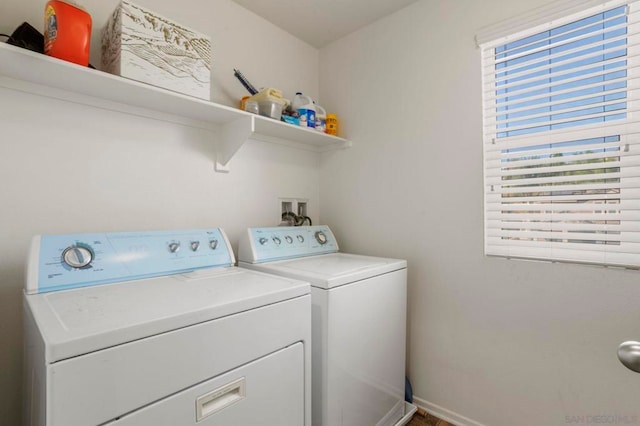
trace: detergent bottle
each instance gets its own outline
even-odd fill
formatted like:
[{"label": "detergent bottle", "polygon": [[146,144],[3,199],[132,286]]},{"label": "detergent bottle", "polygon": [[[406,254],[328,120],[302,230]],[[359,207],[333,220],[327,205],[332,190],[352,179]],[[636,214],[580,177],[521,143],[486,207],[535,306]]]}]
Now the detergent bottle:
[{"label": "detergent bottle", "polygon": [[310,97],[304,95],[300,92],[297,92],[291,103],[291,109],[298,112],[300,116],[299,119],[299,125],[304,127],[308,127],[315,128],[316,114],[316,107],[313,101]]},{"label": "detergent bottle", "polygon": [[44,50],[47,55],[78,64],[87,67],[89,63],[89,53],[92,24],[91,16],[81,7],[71,1],[52,0],[47,2],[45,10]]},{"label": "detergent bottle", "polygon": [[325,133],[326,129],[326,110],[322,107],[321,106],[316,104],[316,106],[315,104],[316,110],[315,129],[318,131]]}]

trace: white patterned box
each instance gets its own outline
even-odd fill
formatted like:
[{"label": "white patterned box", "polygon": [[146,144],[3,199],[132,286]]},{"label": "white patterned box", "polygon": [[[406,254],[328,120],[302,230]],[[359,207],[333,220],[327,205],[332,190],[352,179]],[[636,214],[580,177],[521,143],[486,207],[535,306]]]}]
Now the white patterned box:
[{"label": "white patterned box", "polygon": [[123,0],[113,13],[102,32],[102,70],[117,75],[196,97],[210,101],[211,38],[196,32],[126,0]]}]

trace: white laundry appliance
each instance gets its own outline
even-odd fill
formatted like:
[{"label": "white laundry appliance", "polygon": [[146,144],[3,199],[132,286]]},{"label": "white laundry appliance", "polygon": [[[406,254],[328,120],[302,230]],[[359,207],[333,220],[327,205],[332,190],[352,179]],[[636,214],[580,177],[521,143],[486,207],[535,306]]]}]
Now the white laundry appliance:
[{"label": "white laundry appliance", "polygon": [[25,357],[25,413],[27,426],[189,426],[310,425],[310,354],[311,320],[309,283],[234,267],[234,257],[227,238],[220,228],[198,230],[36,236],[33,241],[29,259],[24,302],[26,338]]},{"label": "white laundry appliance", "polygon": [[406,260],[401,260],[340,253],[334,236],[327,226],[251,228],[240,238],[238,266],[310,282],[312,297],[312,425],[317,426],[381,426],[406,424],[416,407],[404,403],[406,323]]}]

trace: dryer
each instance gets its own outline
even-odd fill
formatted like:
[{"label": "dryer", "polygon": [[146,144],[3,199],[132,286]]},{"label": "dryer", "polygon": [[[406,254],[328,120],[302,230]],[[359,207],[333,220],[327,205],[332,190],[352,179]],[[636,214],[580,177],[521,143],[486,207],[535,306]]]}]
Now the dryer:
[{"label": "dryer", "polygon": [[406,423],[413,413],[405,413],[415,408],[404,404],[406,323],[406,260],[401,260],[340,253],[334,235],[327,226],[251,228],[240,238],[238,266],[276,275],[310,282],[312,298],[312,425],[317,426],[382,426]]},{"label": "dryer", "polygon": [[237,268],[229,242],[221,228],[199,230],[53,235],[35,236],[31,247],[24,298],[25,332],[25,404],[26,424],[32,426],[153,426],[276,425],[310,425],[310,286],[305,282]]}]

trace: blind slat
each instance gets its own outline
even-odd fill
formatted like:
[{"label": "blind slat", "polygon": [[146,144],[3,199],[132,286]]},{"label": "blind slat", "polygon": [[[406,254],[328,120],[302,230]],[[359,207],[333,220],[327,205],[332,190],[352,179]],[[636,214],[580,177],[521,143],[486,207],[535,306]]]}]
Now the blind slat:
[{"label": "blind slat", "polygon": [[[565,50],[561,50],[555,55],[549,55],[549,59],[577,52],[595,46],[627,39],[628,35],[626,32],[627,24],[619,25],[613,25],[609,27],[604,26],[605,23],[614,19],[619,18],[619,15],[614,18],[601,21],[603,28],[595,31],[584,32],[584,34],[556,42],[522,51],[521,47],[514,48],[500,53],[500,58],[495,57],[498,55],[492,56],[489,62],[498,65],[517,59],[521,59],[534,54],[553,50],[555,48],[570,45],[581,40],[586,40],[593,37],[602,36],[602,40],[578,46],[574,49]],[[620,29],[624,29],[626,33],[622,36],[615,36],[607,38],[606,36]],[[535,63],[541,59],[537,58],[517,64],[519,66]],[[545,39],[531,43],[531,45],[540,44]],[[550,36],[545,40],[549,41],[559,36]],[[516,50],[521,50],[519,53],[512,53]]]},{"label": "blind slat", "polygon": [[[586,259],[592,259],[601,256],[626,257],[626,255],[637,257],[637,253],[640,248],[640,243],[627,242],[622,245],[606,244],[583,244],[571,242],[537,241],[515,240],[509,240],[496,237],[487,237],[487,241],[493,243],[496,249],[502,247],[508,248],[524,256],[528,253],[531,254],[535,252],[549,254],[550,250],[556,254],[565,253],[565,255],[570,255],[583,257]],[[627,264],[632,266],[634,262]]]},{"label": "blind slat", "polygon": [[[541,156],[548,155],[567,155],[579,151],[581,147],[588,147],[592,150],[599,152],[617,150],[617,152],[626,156],[636,155],[637,147],[635,146],[640,145],[640,139],[634,135],[619,135],[619,134],[607,140],[607,136],[595,136],[589,139],[577,138],[576,141],[583,141],[580,146],[577,142],[575,145],[559,144],[554,140],[545,138],[538,140],[533,145],[531,139],[523,140],[523,143],[515,143],[511,141],[505,145],[505,139],[497,140],[495,145],[486,148],[494,148],[487,153],[486,160],[497,161],[515,161],[526,156],[532,156],[537,155]],[[522,149],[526,147],[526,152]]]},{"label": "blind slat", "polygon": [[[508,79],[525,75],[531,72],[532,66],[542,62],[542,58],[536,59],[503,68],[498,71],[494,67],[498,64],[492,60],[485,60],[482,65],[486,73],[493,73],[486,81],[498,82]],[[561,52],[544,58],[547,64],[539,64],[535,69],[539,71],[543,71],[568,65],[576,62],[576,57],[571,57],[566,59],[558,60],[557,59],[574,53],[578,53],[582,48],[579,48],[572,51]],[[588,53],[580,56],[581,60],[593,59],[622,50],[621,46],[609,46],[597,51]],[[632,57],[637,56],[637,47],[640,43],[640,38],[637,31],[635,31],[627,36],[628,42],[624,47],[628,50],[633,52],[627,56]],[[608,42],[593,43],[590,47],[594,47],[603,46],[610,43]],[[621,40],[624,38],[619,38],[616,40]]]},{"label": "blind slat", "polygon": [[[517,185],[520,192],[528,192],[537,190],[541,190],[547,185],[559,185],[571,182],[581,182],[598,180],[604,182],[605,180],[620,179],[622,176],[620,172],[614,172],[610,173],[598,173],[583,175],[570,175],[543,177],[536,177],[524,179],[503,181],[502,179],[493,177],[485,179],[488,185],[499,186],[507,188],[512,188]],[[640,177],[640,170],[636,175],[630,177]]]},{"label": "blind slat", "polygon": [[[539,68],[534,71],[527,70],[517,74],[511,74],[499,79],[490,78],[486,80],[484,85],[483,90],[485,96],[492,96],[495,92],[497,86],[501,89],[508,89],[527,84],[532,84],[540,80],[549,78],[552,76],[558,80],[567,81],[572,81],[579,80],[580,77],[575,78],[569,77],[578,71],[585,77],[598,74],[602,74],[602,70],[596,70],[593,68],[602,67],[610,67],[606,70],[628,70],[638,67],[635,65],[622,64],[619,62],[628,62],[629,56],[625,58],[618,57],[577,66],[553,72],[550,71],[556,64],[551,67],[543,69]],[[540,74],[547,69],[551,72]],[[506,83],[509,79],[513,82]]]},{"label": "blind slat", "polygon": [[497,243],[492,245],[488,255],[496,255],[517,258],[560,261],[581,263],[632,267],[638,268],[634,266],[637,257],[638,244],[631,243],[627,243],[624,248],[613,245],[594,245],[594,248],[588,248],[589,244],[554,243],[544,244],[528,244],[524,241],[510,241],[512,244],[506,245]]},{"label": "blind slat", "polygon": [[[610,221],[625,220],[630,221],[637,220],[638,212],[639,211],[631,210],[629,211],[625,211],[613,213],[575,213],[571,215],[571,219],[560,219],[558,215],[557,220],[590,221]],[[495,220],[516,221],[531,221],[552,220],[552,215],[545,213],[529,213],[525,214],[519,213],[504,213],[491,211],[487,211],[485,214],[487,219]]]},{"label": "blind slat", "polygon": [[[545,92],[529,96],[525,98],[510,100],[494,105],[495,110],[499,107],[507,108],[525,102],[531,102],[552,97],[556,97],[573,93],[579,91],[585,91],[591,89],[596,89],[605,85],[614,85],[618,83],[626,83],[626,88],[629,90],[636,90],[640,88],[640,84],[639,79],[630,79],[626,77],[621,77],[605,81],[600,81],[582,85],[578,87],[572,87],[552,92]],[[495,101],[506,96],[504,95],[492,95],[485,98],[489,101]],[[558,103],[565,102],[571,97],[551,102],[551,105]],[[602,89],[602,93],[606,91],[611,92],[611,90]],[[540,87],[540,89],[548,88],[549,86],[544,87]]]},{"label": "blind slat", "polygon": [[493,204],[488,207],[487,211],[499,212],[503,213],[510,212],[514,213],[523,212],[533,212],[559,214],[561,213],[568,216],[580,212],[594,212],[611,209],[615,211],[620,210],[636,210],[640,214],[640,200],[624,200],[618,203],[605,203],[589,202],[567,203],[526,203],[501,205]]},{"label": "blind slat", "polygon": [[[519,107],[515,107],[508,105],[502,105],[510,107],[508,111],[509,114],[515,114],[525,112],[533,109],[550,108],[556,105],[572,102],[577,102],[593,98],[598,96],[607,97],[622,93],[626,95],[629,92],[633,90],[639,90],[632,87],[625,88],[612,88],[608,90],[603,90],[595,94],[588,93],[586,94],[573,96],[558,102],[557,100],[542,102],[526,106]],[[497,121],[497,117],[506,113],[507,112],[497,111],[494,107],[493,109],[485,111],[485,125],[489,123],[489,120]],[[554,97],[550,94],[539,99]],[[513,102],[512,106],[521,103],[527,103],[525,102]]]},{"label": "blind slat", "polygon": [[[503,198],[501,194],[490,193],[485,195],[487,206],[490,210],[494,204],[502,205],[504,203],[508,204],[513,203],[546,203],[568,201],[582,200],[586,201],[591,200],[620,200],[620,191],[617,192],[579,194],[559,195],[546,195],[519,197],[509,197],[508,201]],[[624,200],[640,200],[640,189],[625,189]]]},{"label": "blind slat", "polygon": [[[628,179],[624,179],[620,182],[612,183],[603,183],[586,188],[594,191],[603,190],[619,190],[621,194],[626,188],[634,189],[640,186],[639,178],[630,178]],[[566,185],[555,185],[551,187],[541,187],[529,192],[550,192],[559,193],[577,191],[584,191],[585,189],[584,185],[564,184]],[[491,189],[492,185],[487,185],[486,194],[502,194],[507,195],[520,194],[523,192],[521,188],[503,188],[494,185],[492,191]]]},{"label": "blind slat", "polygon": [[640,122],[634,122],[629,116],[627,120],[620,120],[616,122],[601,122],[583,126],[576,128],[553,130],[542,133],[515,136],[504,138],[495,138],[495,133],[485,138],[485,151],[489,156],[495,151],[507,155],[506,150],[514,150],[509,153],[518,153],[518,149],[532,147],[566,143],[568,142],[601,138],[619,137],[621,141],[619,145],[623,147],[627,145],[632,147],[640,142],[636,134],[640,129]]},{"label": "blind slat", "polygon": [[[620,161],[614,161],[610,156],[611,161],[589,162],[578,164],[548,165],[544,164],[537,167],[531,166],[525,169],[506,170],[503,168],[487,169],[487,177],[501,179],[502,184],[509,182],[521,182],[527,178],[526,176],[533,174],[555,174],[564,173],[567,178],[573,176],[572,172],[582,172],[585,176],[597,174],[593,170],[620,168],[623,165],[627,167],[634,166],[640,166],[640,156],[634,156],[624,163]],[[576,160],[558,157],[555,162],[583,161],[585,160]],[[505,180],[504,177],[511,177],[513,180]]]},{"label": "blind slat", "polygon": [[[559,170],[555,166],[562,162],[570,163],[582,162],[595,165],[604,165],[608,167],[614,162],[618,163],[621,158],[626,161],[626,157],[630,157],[625,164],[632,164],[637,165],[640,161],[640,156],[634,153],[626,152],[622,149],[604,151],[598,152],[594,149],[590,147],[584,147],[584,154],[573,151],[567,151],[555,154],[547,152],[532,154],[522,155],[508,159],[501,158],[494,160],[487,160],[486,163],[487,176],[494,176],[521,173],[529,168],[539,168],[550,171],[555,170]],[[520,170],[514,170],[520,168]]]},{"label": "blind slat", "polygon": [[640,234],[635,232],[626,232],[621,235],[612,231],[610,234],[602,233],[558,232],[517,231],[500,230],[488,233],[488,237],[492,237],[502,239],[518,239],[527,240],[531,239],[536,240],[566,240],[567,242],[574,241],[583,241],[587,244],[596,244],[605,242],[610,243],[640,243]]},{"label": "blind slat", "polygon": [[504,227],[508,229],[516,227],[522,229],[549,231],[553,230],[566,231],[582,231],[589,232],[606,231],[629,232],[640,233],[640,227],[637,222],[627,221],[619,221],[616,224],[602,223],[561,221],[539,221],[535,222],[531,221],[514,221],[505,223],[501,221],[493,220],[488,223],[487,232],[500,229]]},{"label": "blind slat", "polygon": [[[626,99],[616,99],[608,101],[600,102],[572,107],[560,108],[555,110],[529,114],[524,116],[507,119],[497,120],[487,120],[486,126],[496,127],[496,125],[509,127],[500,128],[501,132],[506,132],[534,127],[553,125],[564,121],[551,119],[551,117],[593,109],[603,109],[609,106],[620,105],[625,105],[613,110],[608,113],[598,112],[591,114],[582,114],[566,118],[565,121],[573,121],[593,117],[604,117],[608,115],[620,114],[621,110],[625,113],[627,112],[626,103]],[[533,120],[549,117],[549,119],[535,122],[530,122]],[[509,112],[500,115],[510,115],[513,113]],[[525,124],[518,126],[516,124],[522,122]],[[551,106],[557,106],[559,102]],[[605,97],[601,95],[597,97]]]}]

